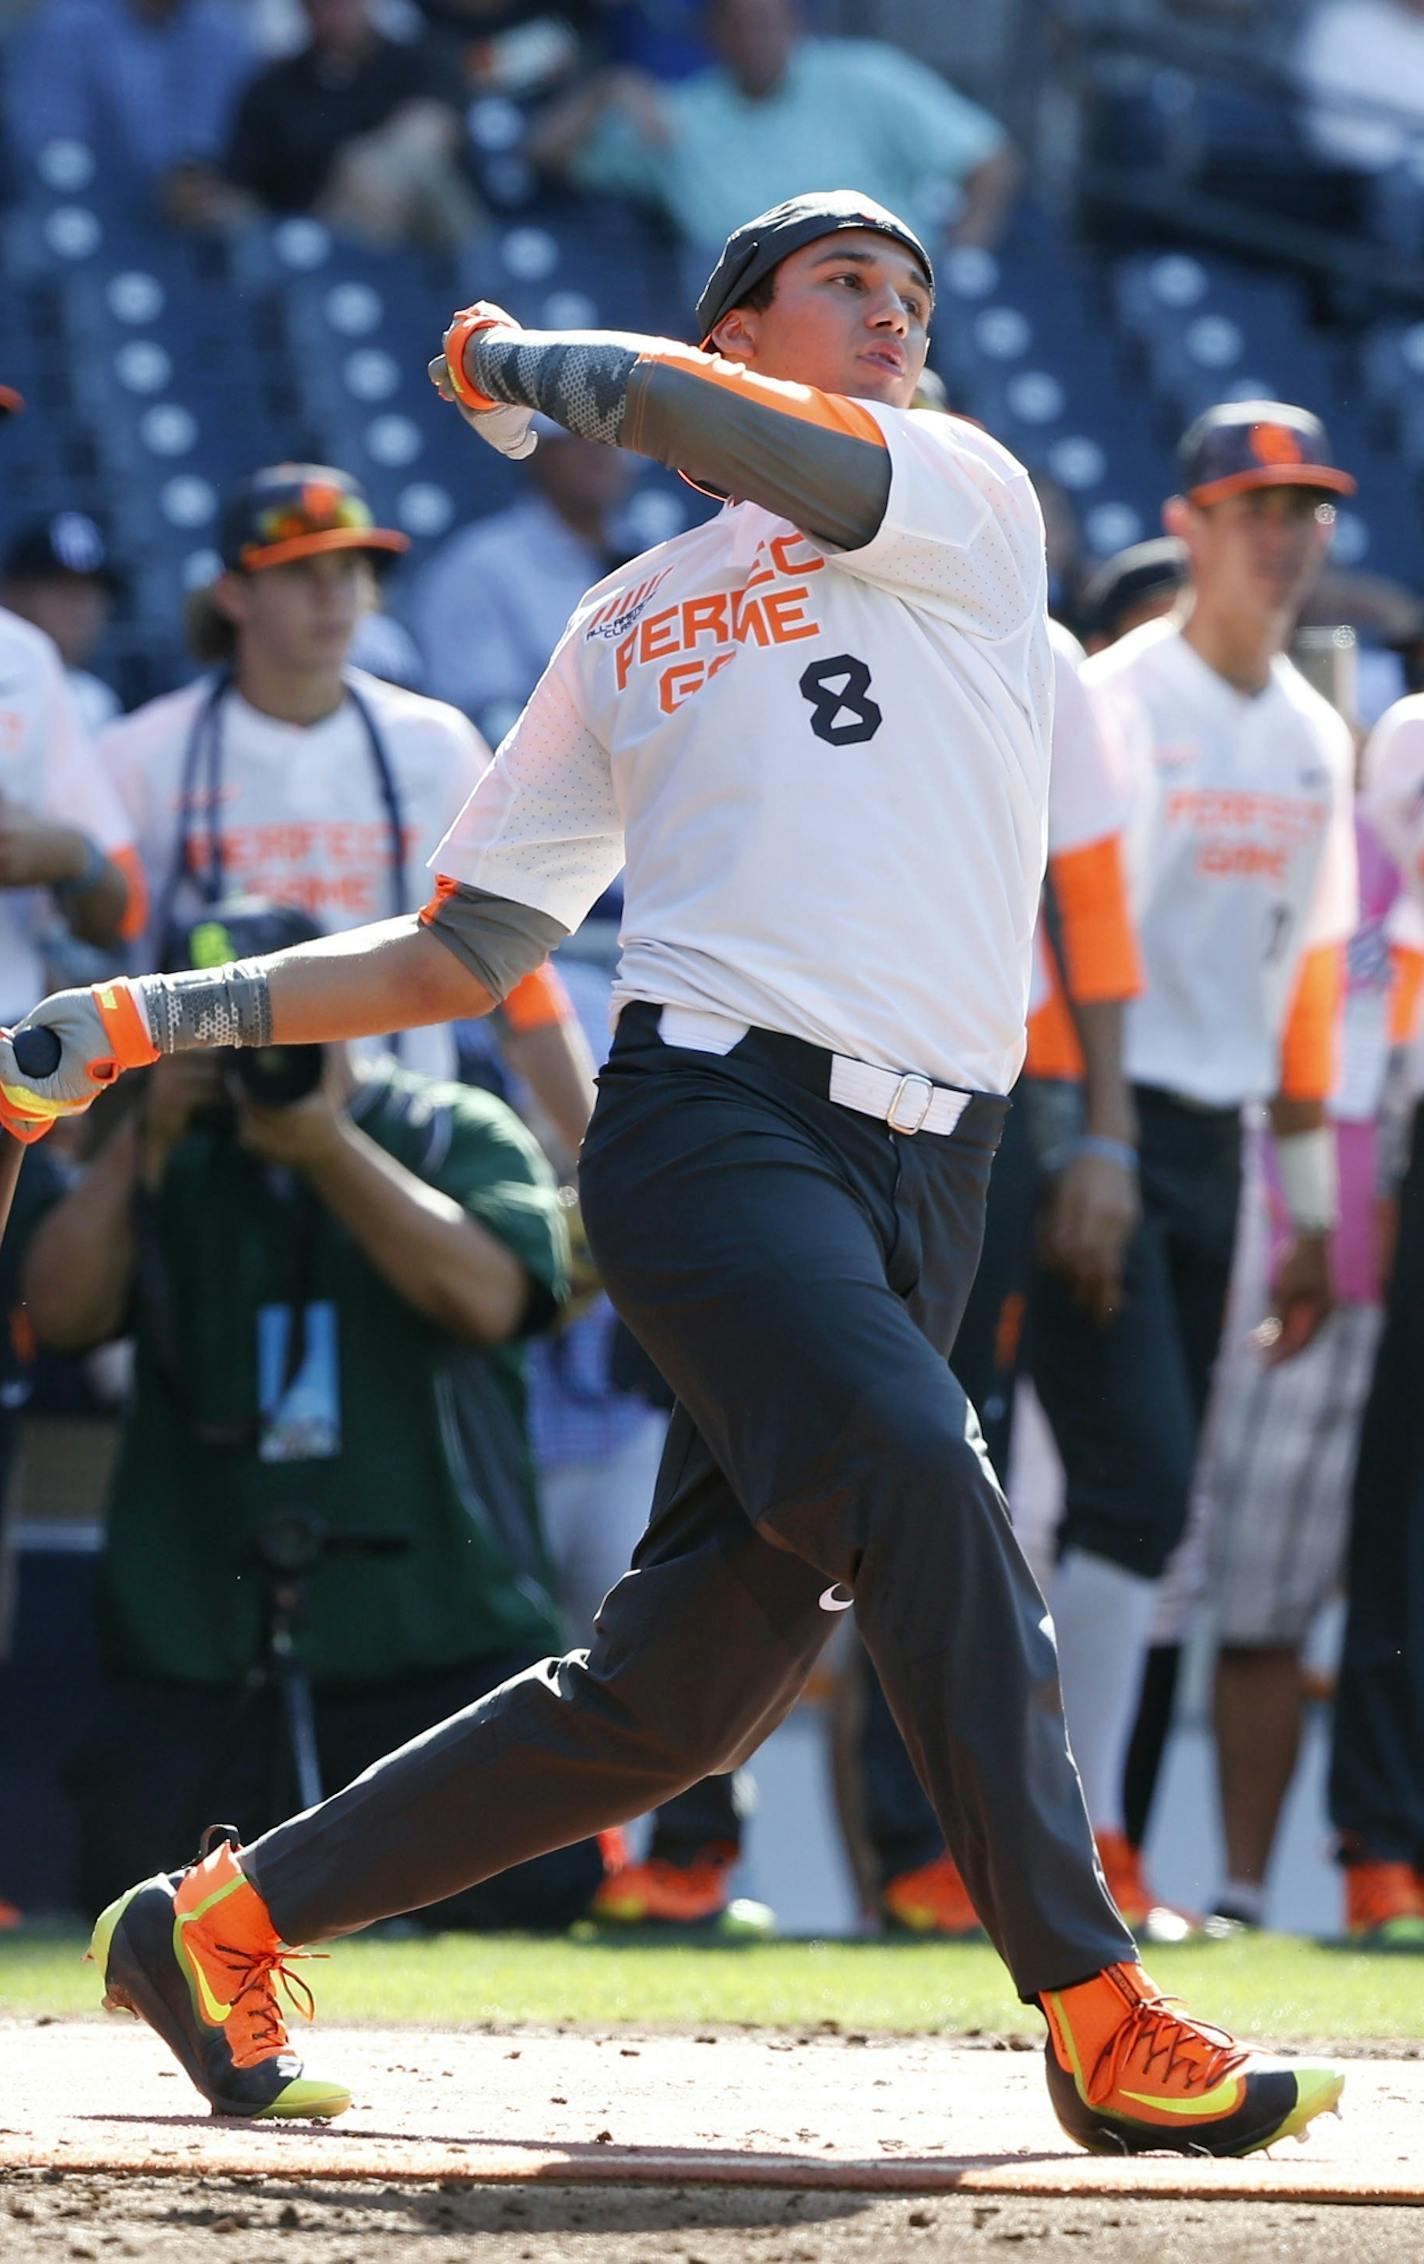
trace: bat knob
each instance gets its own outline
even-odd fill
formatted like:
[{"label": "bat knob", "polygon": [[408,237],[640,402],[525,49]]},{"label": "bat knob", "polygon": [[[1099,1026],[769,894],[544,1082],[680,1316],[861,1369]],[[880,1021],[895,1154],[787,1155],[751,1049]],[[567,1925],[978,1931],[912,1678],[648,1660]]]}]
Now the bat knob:
[{"label": "bat knob", "polygon": [[18,1031],[11,1041],[17,1067],[25,1077],[32,1080],[51,1076],[58,1067],[62,1056],[62,1042],[54,1030],[44,1026]]}]

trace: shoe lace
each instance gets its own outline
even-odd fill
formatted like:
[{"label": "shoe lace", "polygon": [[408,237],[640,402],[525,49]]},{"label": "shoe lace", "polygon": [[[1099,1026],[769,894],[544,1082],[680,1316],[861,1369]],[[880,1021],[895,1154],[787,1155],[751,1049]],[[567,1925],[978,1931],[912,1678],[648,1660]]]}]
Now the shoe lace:
[{"label": "shoe lace", "polygon": [[280,1943],[261,1949],[214,1942],[213,1949],[238,1980],[233,1999],[234,2017],[241,2015],[245,2032],[241,2046],[234,2050],[235,2065],[246,2065],[283,2051],[288,2041],[286,2023],[274,1984],[279,1984],[290,2006],[306,2020],[315,2020],[315,2001],[310,1986],[292,1968],[299,1961],[325,1957],[328,1953],[293,1950]]},{"label": "shoe lace", "polygon": [[1210,2090],[1246,2057],[1244,2051],[1227,2032],[1172,2011],[1179,1999],[1157,1996],[1136,2000],[1106,2043],[1096,2062],[1089,2096],[1099,2100],[1119,2088],[1133,2067],[1162,2087],[1174,2086],[1183,2091]]}]

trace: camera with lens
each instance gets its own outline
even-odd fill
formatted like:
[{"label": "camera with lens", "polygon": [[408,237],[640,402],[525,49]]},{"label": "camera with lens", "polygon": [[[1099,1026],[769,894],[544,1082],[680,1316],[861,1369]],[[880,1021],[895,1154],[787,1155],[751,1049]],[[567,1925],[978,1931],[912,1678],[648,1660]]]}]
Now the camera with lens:
[{"label": "camera with lens", "polygon": [[[165,934],[161,965],[167,973],[220,966],[234,960],[263,957],[300,943],[316,940],[324,931],[303,911],[254,896],[238,896],[215,903],[194,919],[173,924]],[[222,1057],[223,1083],[233,1103],[245,1100],[260,1107],[279,1108],[293,1105],[310,1095],[320,1083],[323,1069],[323,1047],[311,1044],[276,1044],[260,1047],[225,1050]]]},{"label": "camera with lens", "polygon": [[224,1082],[234,1101],[244,1099],[260,1107],[279,1108],[293,1105],[310,1095],[320,1083],[323,1067],[323,1049],[318,1045],[299,1044],[235,1049],[224,1066]]}]

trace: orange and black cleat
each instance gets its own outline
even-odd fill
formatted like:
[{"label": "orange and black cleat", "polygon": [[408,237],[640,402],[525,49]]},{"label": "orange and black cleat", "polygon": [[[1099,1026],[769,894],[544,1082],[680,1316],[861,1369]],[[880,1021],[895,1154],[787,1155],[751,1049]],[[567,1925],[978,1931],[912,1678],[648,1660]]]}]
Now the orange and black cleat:
[{"label": "orange and black cleat", "polygon": [[640,1862],[628,1861],[621,1833],[601,1834],[607,1869],[590,1906],[589,1917],[599,1924],[659,1931],[678,1929],[706,1933],[728,1941],[766,1939],[775,1929],[774,1915],[764,1903],[731,1896],[731,1879],[738,1856],[735,1848],[707,1847],[682,1863],[655,1856]]},{"label": "orange and black cleat", "polygon": [[1363,1946],[1424,1949],[1424,1884],[1408,1863],[1362,1860],[1347,1864],[1344,1873],[1346,1896],[1346,1928],[1351,1939]]},{"label": "orange and black cleat", "polygon": [[882,1907],[886,1923],[892,1930],[935,1938],[967,1940],[983,1937],[983,1929],[960,1872],[947,1850],[930,1862],[888,1881],[882,1892]]},{"label": "orange and black cleat", "polygon": [[217,2114],[238,2117],[325,2117],[340,2114],[351,2102],[347,2089],[306,2075],[290,2044],[274,1984],[279,1981],[310,2018],[311,1993],[289,1967],[297,1953],[279,1942],[264,1903],[235,1860],[238,1835],[231,1827],[210,1827],[204,1834],[197,1863],[177,1875],[159,1875],[123,1893],[104,1911],[94,1928],[89,1954],[104,1976],[106,2009],[132,2012],[156,2030]]},{"label": "orange and black cleat", "polygon": [[1302,2131],[1315,2116],[1336,2106],[1343,2088],[1344,2072],[1327,2064],[1279,2060],[1245,2047],[1223,2031],[1193,2019],[1156,1990],[1136,1963],[1115,1965],[1078,1986],[1042,1994],[1040,2002],[1048,2023],[1047,2068],[1050,2099],[1066,2135],[1091,2152],[1103,2154],[1161,2150],[1219,2156],[1244,2156]]}]

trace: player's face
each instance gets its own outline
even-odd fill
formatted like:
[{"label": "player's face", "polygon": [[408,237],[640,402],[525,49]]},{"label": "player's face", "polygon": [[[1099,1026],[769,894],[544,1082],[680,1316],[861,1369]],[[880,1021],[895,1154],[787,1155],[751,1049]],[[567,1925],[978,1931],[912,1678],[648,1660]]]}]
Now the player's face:
[{"label": "player's face", "polygon": [[919,262],[891,238],[858,228],[815,241],[787,257],[776,271],[776,290],[770,305],[763,310],[734,309],[715,334],[721,350],[769,376],[803,383],[822,390],[908,407],[925,363],[933,301],[929,280]]},{"label": "player's face", "polygon": [[1328,546],[1335,512],[1316,490],[1276,485],[1243,492],[1203,507],[1188,506],[1181,530],[1189,550],[1194,582],[1218,604],[1260,617],[1293,619],[1316,577]]},{"label": "player's face", "polygon": [[320,553],[256,571],[224,577],[224,604],[245,642],[259,650],[270,664],[293,672],[324,671],[342,665],[361,619],[373,604],[375,584],[371,563],[364,553],[349,550]]}]

